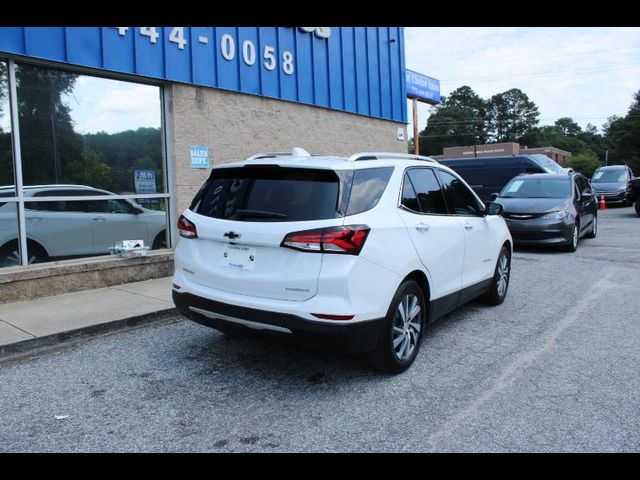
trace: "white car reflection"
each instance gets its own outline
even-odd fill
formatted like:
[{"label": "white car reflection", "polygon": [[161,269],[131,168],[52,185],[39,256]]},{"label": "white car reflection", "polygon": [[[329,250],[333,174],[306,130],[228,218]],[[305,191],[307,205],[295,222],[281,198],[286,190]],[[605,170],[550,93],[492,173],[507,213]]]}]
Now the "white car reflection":
[{"label": "white car reflection", "polygon": [[[93,200],[25,201],[25,216],[29,264],[55,259],[107,254],[116,241],[128,239],[142,239],[154,249],[166,247],[166,215],[164,211],[151,210],[127,199]],[[13,186],[0,187],[0,266],[19,265],[17,214],[16,202],[2,202],[2,197],[11,197],[15,195]],[[83,185],[42,185],[24,187],[24,199],[34,199],[38,197],[57,197],[115,195],[111,192]]]}]

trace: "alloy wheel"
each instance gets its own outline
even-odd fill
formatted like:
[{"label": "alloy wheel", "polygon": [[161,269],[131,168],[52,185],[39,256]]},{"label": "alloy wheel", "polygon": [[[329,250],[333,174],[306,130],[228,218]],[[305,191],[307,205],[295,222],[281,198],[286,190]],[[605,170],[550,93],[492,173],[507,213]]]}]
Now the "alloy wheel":
[{"label": "alloy wheel", "polygon": [[415,350],[419,340],[419,336],[421,328],[421,309],[419,300],[416,295],[409,293],[403,297],[396,310],[393,326],[392,342],[394,354],[398,360],[403,361],[410,359]]},{"label": "alloy wheel", "polygon": [[507,255],[503,254],[500,258],[498,265],[497,274],[497,292],[500,298],[505,297],[508,286],[509,278],[509,264]]},{"label": "alloy wheel", "polygon": [[[18,249],[14,249],[6,254],[1,260],[0,258],[0,263],[7,267],[12,266],[17,266],[21,265],[21,261]],[[37,258],[35,254],[30,254],[28,258],[28,264],[32,264],[36,262]]]}]

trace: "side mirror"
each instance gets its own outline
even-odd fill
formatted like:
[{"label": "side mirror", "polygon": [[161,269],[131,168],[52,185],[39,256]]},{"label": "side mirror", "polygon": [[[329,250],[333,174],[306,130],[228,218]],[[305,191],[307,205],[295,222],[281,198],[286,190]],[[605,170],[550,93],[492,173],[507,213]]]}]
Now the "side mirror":
[{"label": "side mirror", "polygon": [[138,215],[143,213],[143,211],[142,209],[138,207],[132,206],[131,212],[129,212],[135,215]]},{"label": "side mirror", "polygon": [[499,194],[500,193],[492,193],[490,196],[490,200],[493,201],[494,201],[498,198]]},{"label": "side mirror", "polygon": [[501,204],[490,201],[486,201],[488,202],[485,202],[485,215],[501,215],[503,212],[503,207]]}]

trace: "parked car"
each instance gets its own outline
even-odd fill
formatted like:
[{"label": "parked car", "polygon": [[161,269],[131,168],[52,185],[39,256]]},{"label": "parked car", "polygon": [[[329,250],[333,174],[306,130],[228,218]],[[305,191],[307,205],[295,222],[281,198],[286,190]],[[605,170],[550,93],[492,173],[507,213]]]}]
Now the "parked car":
[{"label": "parked car", "polygon": [[539,154],[507,156],[493,157],[479,157],[439,160],[440,163],[453,169],[472,187],[482,200],[488,200],[493,192],[498,192],[513,178],[523,173],[564,173],[565,169],[545,155]]},{"label": "parked car", "polygon": [[634,175],[631,169],[626,165],[612,165],[599,167],[593,174],[591,181],[599,199],[604,194],[606,204],[620,204],[626,206],[632,205],[631,187],[630,182]]},{"label": "parked car", "polygon": [[640,177],[632,178],[629,183],[630,187],[630,201],[635,203],[635,210],[638,216],[640,216]]},{"label": "parked car", "polygon": [[491,305],[501,304],[508,290],[512,241],[497,204],[482,202],[455,172],[431,159],[404,154],[380,153],[360,153],[349,157],[315,156],[296,148],[288,154],[261,154],[244,161],[216,167],[177,223],[181,238],[176,248],[173,299],[180,311],[191,320],[224,332],[257,330],[307,345],[321,346],[346,353],[366,353],[379,370],[397,373],[409,367],[416,358],[427,322],[438,318],[479,295]]},{"label": "parked car", "polygon": [[595,238],[597,231],[598,202],[593,189],[586,177],[578,173],[552,174],[523,174],[510,181],[499,194],[494,195],[495,201],[504,207],[503,214],[515,243],[526,245],[559,245],[571,252],[576,251],[580,237]]},{"label": "parked car", "polygon": [[[109,247],[113,247],[116,241],[128,239],[144,240],[145,244],[155,248],[160,248],[166,245],[166,212],[147,209],[128,199],[99,200],[25,201],[26,231],[29,263],[33,263],[57,259],[104,254],[109,254]],[[19,253],[15,202],[0,203],[0,266],[19,265]],[[40,197],[55,197],[116,195],[112,192],[81,185],[41,185],[24,187],[24,197],[31,200]],[[0,187],[0,197],[14,196],[15,186]]]}]

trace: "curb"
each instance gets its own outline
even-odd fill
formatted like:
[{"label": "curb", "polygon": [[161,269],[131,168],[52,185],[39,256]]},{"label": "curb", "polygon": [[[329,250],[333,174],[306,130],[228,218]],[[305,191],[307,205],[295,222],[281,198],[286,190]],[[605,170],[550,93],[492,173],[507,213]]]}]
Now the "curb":
[{"label": "curb", "polygon": [[112,333],[129,328],[144,326],[156,323],[163,323],[178,314],[178,309],[174,307],[136,316],[84,327],[25,340],[11,344],[0,346],[0,362],[20,358],[25,356],[68,346],[78,342],[105,334]]}]

